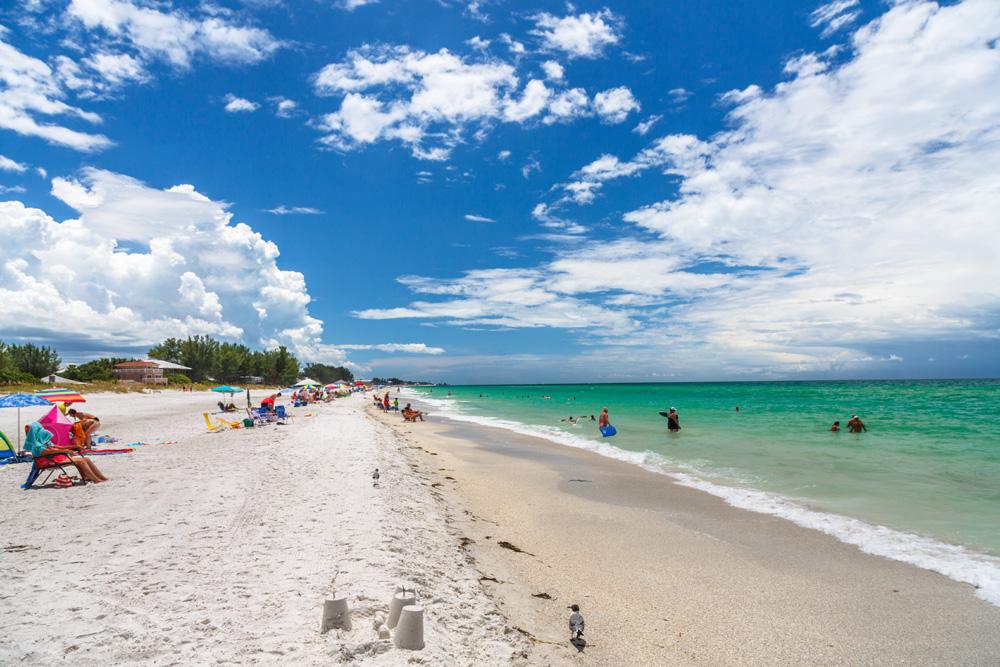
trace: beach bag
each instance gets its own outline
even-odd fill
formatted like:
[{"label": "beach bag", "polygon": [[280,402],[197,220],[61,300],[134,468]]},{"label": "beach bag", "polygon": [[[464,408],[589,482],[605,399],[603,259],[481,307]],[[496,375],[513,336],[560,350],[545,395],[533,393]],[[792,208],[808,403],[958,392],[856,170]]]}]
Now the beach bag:
[{"label": "beach bag", "polygon": [[73,486],[73,482],[68,476],[64,474],[60,474],[54,481],[54,485],[58,488],[68,488]]}]

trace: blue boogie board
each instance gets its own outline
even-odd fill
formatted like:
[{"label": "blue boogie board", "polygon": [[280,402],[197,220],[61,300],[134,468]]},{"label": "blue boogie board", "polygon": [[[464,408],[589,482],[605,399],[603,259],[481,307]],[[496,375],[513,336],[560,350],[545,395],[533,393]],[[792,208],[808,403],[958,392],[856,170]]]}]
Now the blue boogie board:
[{"label": "blue boogie board", "polygon": [[617,431],[613,425],[609,425],[599,429],[603,437],[610,437],[616,435]]}]

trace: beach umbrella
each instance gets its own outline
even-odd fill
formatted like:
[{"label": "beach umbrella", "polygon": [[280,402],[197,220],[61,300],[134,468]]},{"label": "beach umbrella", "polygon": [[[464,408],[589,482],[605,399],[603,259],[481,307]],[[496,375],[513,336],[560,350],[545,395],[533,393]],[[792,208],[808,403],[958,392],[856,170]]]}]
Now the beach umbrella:
[{"label": "beach umbrella", "polygon": [[212,388],[211,391],[221,393],[235,394],[243,391],[242,388],[235,387],[227,385],[223,385]]},{"label": "beach umbrella", "polygon": [[52,406],[49,401],[33,394],[19,393],[15,393],[0,397],[0,408],[17,408],[18,412],[18,435],[17,442],[19,451],[21,443],[21,426],[20,409],[24,407],[43,406]]},{"label": "beach umbrella", "polygon": [[71,390],[56,388],[53,389],[39,390],[34,393],[52,403],[77,403],[86,402],[86,399],[78,392]]},{"label": "beach umbrella", "polygon": [[304,387],[310,388],[321,385],[319,382],[310,378],[304,378],[292,386],[301,388]]}]

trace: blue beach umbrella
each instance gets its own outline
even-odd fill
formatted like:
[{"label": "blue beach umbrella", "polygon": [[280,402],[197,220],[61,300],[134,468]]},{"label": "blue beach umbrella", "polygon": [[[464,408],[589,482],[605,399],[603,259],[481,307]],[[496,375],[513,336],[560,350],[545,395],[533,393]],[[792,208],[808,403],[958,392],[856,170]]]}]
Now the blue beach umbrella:
[{"label": "blue beach umbrella", "polygon": [[24,407],[31,407],[40,406],[51,407],[52,403],[39,396],[33,394],[19,393],[15,393],[0,397],[0,408],[17,408],[18,412],[18,428],[17,439],[18,451],[21,447],[21,426],[20,409]]},{"label": "blue beach umbrella", "polygon": [[235,387],[227,385],[223,385],[215,387],[210,391],[221,393],[235,394],[243,391],[242,388]]}]

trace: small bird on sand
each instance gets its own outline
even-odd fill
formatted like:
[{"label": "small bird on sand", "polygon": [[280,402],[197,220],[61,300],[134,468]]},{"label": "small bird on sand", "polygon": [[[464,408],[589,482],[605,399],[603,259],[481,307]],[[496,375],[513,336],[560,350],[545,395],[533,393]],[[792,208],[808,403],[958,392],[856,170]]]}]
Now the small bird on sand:
[{"label": "small bird on sand", "polygon": [[378,469],[376,468],[372,474],[373,484],[374,487],[378,487],[379,485],[380,474]]},{"label": "small bird on sand", "polygon": [[576,603],[568,607],[572,612],[569,618],[569,627],[571,631],[571,641],[573,640],[580,639],[584,633],[585,622],[584,618],[579,612],[579,607]]}]

